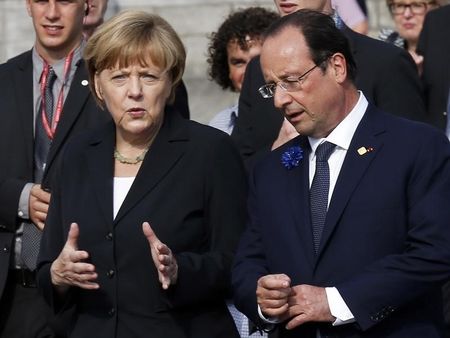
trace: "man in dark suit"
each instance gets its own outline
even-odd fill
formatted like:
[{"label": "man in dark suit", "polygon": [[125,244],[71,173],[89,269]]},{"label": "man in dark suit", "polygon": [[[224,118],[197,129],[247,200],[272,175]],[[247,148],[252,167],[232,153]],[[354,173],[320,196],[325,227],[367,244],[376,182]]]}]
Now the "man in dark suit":
[{"label": "man in dark suit", "polygon": [[426,104],[429,117],[429,122],[444,131],[447,124],[447,107],[449,95],[450,83],[450,44],[449,40],[450,32],[450,6],[444,6],[440,8],[429,12],[426,17],[420,37],[417,52],[424,57],[422,81],[424,85]]},{"label": "man in dark suit", "polygon": [[[364,92],[370,102],[388,112],[415,120],[425,120],[425,108],[423,100],[421,87],[415,64],[407,52],[396,47],[356,33],[346,27],[336,18],[337,23],[342,29],[349,41],[358,70],[356,78],[356,86]],[[286,135],[286,130],[289,124],[283,122],[283,116],[274,106],[272,100],[265,100],[260,97],[257,89],[265,83],[261,71],[259,57],[255,57],[249,64],[247,68],[242,89],[239,100],[239,113],[232,136],[237,143],[242,155],[247,158],[262,150],[270,150],[292,138],[292,133]],[[303,8],[313,9],[329,14],[333,13],[330,0],[311,1],[307,0],[288,1],[274,0],[281,15],[284,16]],[[283,128],[279,131],[283,123]],[[274,144],[275,140],[279,141]]]},{"label": "man in dark suit", "polygon": [[[0,66],[0,111],[2,122],[0,126],[0,151],[3,157],[0,168],[0,337],[55,337],[54,331],[48,325],[50,314],[36,288],[34,265],[37,253],[40,232],[44,226],[56,167],[68,139],[86,129],[110,120],[109,114],[99,109],[90,94],[87,77],[82,58],[83,43],[82,38],[82,23],[88,7],[85,0],[63,1],[40,1],[26,0],[27,10],[33,21],[36,37],[33,49],[14,58]],[[47,91],[44,85],[50,83],[50,71],[57,77]],[[53,100],[53,109],[46,105]],[[44,108],[51,114],[43,114]]]},{"label": "man in dark suit", "polygon": [[[418,47],[418,53],[424,56],[422,80],[424,85],[429,122],[442,130],[445,130],[448,137],[450,137],[450,125],[448,122],[448,118],[450,102],[450,30],[450,6],[445,6],[430,12],[426,17],[420,37]],[[446,337],[450,338],[450,282],[443,287],[444,301],[444,312],[446,323]]]},{"label": "man in dark suit", "polygon": [[301,10],[292,15],[283,17],[267,34],[261,53],[261,63],[266,84],[259,92],[266,97],[273,97],[276,106],[301,135],[272,152],[256,166],[250,182],[249,205],[249,225],[239,245],[232,276],[236,307],[261,326],[271,323],[278,327],[280,337],[314,338],[319,337],[443,337],[440,285],[450,276],[450,231],[448,227],[450,191],[450,146],[446,137],[435,128],[385,113],[368,102],[364,95],[354,84],[355,67],[348,41],[329,16],[313,11]]}]

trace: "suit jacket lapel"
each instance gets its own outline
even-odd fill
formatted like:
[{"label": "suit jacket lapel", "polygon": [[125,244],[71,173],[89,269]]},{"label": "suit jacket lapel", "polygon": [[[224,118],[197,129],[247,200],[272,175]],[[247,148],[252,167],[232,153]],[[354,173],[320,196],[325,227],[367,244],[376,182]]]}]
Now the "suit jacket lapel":
[{"label": "suit jacket lapel", "polygon": [[33,67],[31,51],[28,51],[17,64],[19,71],[14,72],[13,84],[16,89],[15,91],[18,110],[17,112],[9,112],[12,114],[18,114],[23,128],[21,135],[25,140],[26,150],[27,154],[26,158],[31,160],[30,168],[33,168],[34,134],[33,91]]},{"label": "suit jacket lapel", "polygon": [[[353,192],[361,181],[366,171],[370,164],[382,148],[383,142],[375,136],[385,131],[384,123],[377,117],[382,112],[376,111],[374,107],[369,105],[365,115],[356,130],[347,153],[334,189],[327,214],[325,224],[317,257],[319,258],[331,236]],[[361,155],[357,152],[360,147],[372,147],[374,150]]]},{"label": "suit jacket lapel", "polygon": [[141,200],[165,177],[180,159],[183,155],[187,146],[188,135],[188,131],[186,127],[186,121],[176,114],[166,112],[165,121],[149,150],[145,158],[133,184],[118,213],[113,223],[116,224]]},{"label": "suit jacket lapel", "polygon": [[86,102],[90,94],[90,90],[88,86],[80,84],[83,80],[87,80],[87,74],[83,62],[80,61],[71,84],[69,92],[65,100],[60,122],[59,123],[48,155],[46,172],[48,172],[54,161],[55,157],[67,140],[67,138],[73,125],[81,113]]},{"label": "suit jacket lapel", "polygon": [[300,162],[298,167],[288,171],[287,190],[291,204],[291,208],[294,220],[293,219],[295,227],[299,234],[300,240],[302,244],[301,246],[308,260],[311,264],[311,268],[314,264],[315,258],[313,243],[310,212],[309,191],[309,156],[311,149],[307,137],[300,136],[298,139],[298,143],[303,150],[303,158]]}]

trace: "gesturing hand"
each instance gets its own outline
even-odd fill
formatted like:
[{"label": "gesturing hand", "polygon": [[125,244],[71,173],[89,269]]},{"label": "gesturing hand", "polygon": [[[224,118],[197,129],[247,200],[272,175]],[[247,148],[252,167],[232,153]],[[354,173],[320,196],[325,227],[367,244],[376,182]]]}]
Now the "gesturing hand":
[{"label": "gesturing hand", "polygon": [[285,319],[288,309],[288,298],[291,291],[290,282],[291,284],[290,278],[284,274],[274,274],[272,275],[267,275],[260,278],[257,283],[256,295],[257,297],[257,302],[263,314],[269,317],[277,317],[281,320]]},{"label": "gesturing hand", "polygon": [[30,193],[29,202],[29,216],[31,221],[41,230],[43,230],[45,221],[47,216],[50,199],[50,193],[43,190],[39,184],[35,184],[31,189]]},{"label": "gesturing hand", "polygon": [[288,300],[289,306],[288,314],[291,319],[286,326],[287,329],[292,329],[307,322],[332,322],[336,319],[331,314],[328,303],[325,288],[308,285],[298,285],[293,287]]},{"label": "gesturing hand", "polygon": [[160,281],[164,290],[168,289],[171,284],[175,284],[177,280],[178,268],[176,260],[169,247],[161,242],[157,237],[148,222],[144,222],[142,225],[143,232],[147,239],[151,249],[151,253],[153,261],[158,272],[159,281]]},{"label": "gesturing hand", "polygon": [[82,262],[90,256],[86,251],[79,251],[78,248],[79,227],[76,223],[72,223],[69,232],[67,240],[63,249],[57,259],[52,263],[50,271],[52,283],[53,283],[58,291],[63,292],[67,291],[70,286],[76,286],[81,288],[90,290],[99,288],[99,285],[95,281],[97,277],[97,273],[95,271],[95,267],[93,264]]}]

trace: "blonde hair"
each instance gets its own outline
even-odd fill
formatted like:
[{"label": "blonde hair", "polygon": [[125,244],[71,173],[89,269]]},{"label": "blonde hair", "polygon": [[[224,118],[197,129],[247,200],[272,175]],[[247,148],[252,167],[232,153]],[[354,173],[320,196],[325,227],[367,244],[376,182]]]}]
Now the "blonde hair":
[{"label": "blonde hair", "polygon": [[94,81],[95,75],[106,69],[116,67],[125,68],[130,65],[138,63],[142,66],[146,66],[149,59],[155,65],[168,73],[172,81],[172,88],[169,103],[173,102],[174,96],[174,89],[181,80],[185,68],[186,52],[181,40],[175,31],[166,20],[157,15],[144,12],[127,10],[116,15],[99,27],[87,43],[84,53],[84,57],[88,70],[91,89],[100,105],[104,105],[101,99],[96,93]]}]

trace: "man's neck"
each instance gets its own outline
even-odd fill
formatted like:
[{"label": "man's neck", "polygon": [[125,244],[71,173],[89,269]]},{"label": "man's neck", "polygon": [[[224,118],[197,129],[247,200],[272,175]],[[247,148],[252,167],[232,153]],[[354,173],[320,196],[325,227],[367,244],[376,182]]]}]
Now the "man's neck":
[{"label": "man's neck", "polygon": [[43,48],[40,44],[35,44],[35,48],[38,53],[48,64],[52,65],[61,60],[65,58],[69,55],[71,51],[75,50],[81,43],[82,41],[82,40],[81,36],[77,43],[71,45],[66,48],[59,50],[52,50],[47,48]]}]

